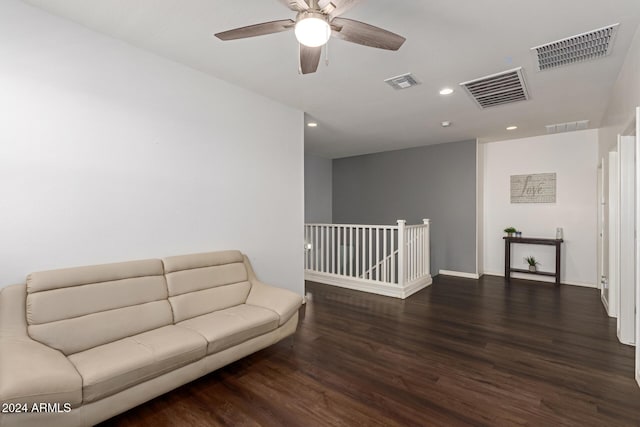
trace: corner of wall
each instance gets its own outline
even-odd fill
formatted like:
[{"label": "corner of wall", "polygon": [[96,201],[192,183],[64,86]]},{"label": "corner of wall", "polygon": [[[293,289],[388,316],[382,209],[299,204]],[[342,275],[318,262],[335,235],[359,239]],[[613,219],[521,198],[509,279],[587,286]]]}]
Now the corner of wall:
[{"label": "corner of wall", "polygon": [[484,146],[481,144],[479,139],[476,139],[476,275],[481,276],[484,272],[484,253],[483,249],[484,241]]}]

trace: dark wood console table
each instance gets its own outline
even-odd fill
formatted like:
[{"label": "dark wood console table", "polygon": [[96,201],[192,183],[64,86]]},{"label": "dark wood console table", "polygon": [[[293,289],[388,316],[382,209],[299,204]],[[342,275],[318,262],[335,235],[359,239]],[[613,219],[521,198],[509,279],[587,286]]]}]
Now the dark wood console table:
[{"label": "dark wood console table", "polygon": [[[555,277],[555,284],[560,286],[561,264],[561,243],[563,243],[563,239],[532,238],[522,237],[502,237],[505,241],[505,277],[507,281],[510,281],[511,272],[532,274]],[[515,243],[555,246],[556,251],[555,256],[555,272],[536,271],[532,272],[527,269],[511,268],[511,244]]]}]

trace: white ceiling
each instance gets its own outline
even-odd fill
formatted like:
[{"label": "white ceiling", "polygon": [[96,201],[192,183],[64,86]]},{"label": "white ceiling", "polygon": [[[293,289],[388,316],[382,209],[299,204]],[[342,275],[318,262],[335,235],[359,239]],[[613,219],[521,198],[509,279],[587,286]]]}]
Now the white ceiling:
[{"label": "white ceiling", "polygon": [[[297,73],[297,45],[293,32],[288,32],[242,40],[223,42],[213,37],[213,33],[261,22],[295,17],[278,0],[100,0],[26,0],[27,2],[96,30],[251,90],[306,112],[309,119],[320,123],[316,129],[305,129],[306,151],[332,158],[402,148],[470,139],[493,140],[516,138],[546,133],[543,125],[589,119],[591,128],[599,126],[613,86],[640,20],[640,2],[636,0],[431,0],[367,0],[343,15],[402,34],[408,40],[398,52],[383,51],[332,39],[329,43],[329,67],[321,63],[317,73],[303,76]],[[539,73],[529,48],[618,22],[621,23],[612,54],[606,58]],[[513,68],[523,66],[531,100],[481,111],[460,87],[458,83]],[[407,72],[413,72],[422,84],[409,90],[394,91],[382,80]],[[437,92],[445,86],[457,89],[453,95],[442,97]],[[439,124],[445,120],[453,122],[450,128],[442,128]],[[509,132],[504,129],[514,123],[519,130]]]}]

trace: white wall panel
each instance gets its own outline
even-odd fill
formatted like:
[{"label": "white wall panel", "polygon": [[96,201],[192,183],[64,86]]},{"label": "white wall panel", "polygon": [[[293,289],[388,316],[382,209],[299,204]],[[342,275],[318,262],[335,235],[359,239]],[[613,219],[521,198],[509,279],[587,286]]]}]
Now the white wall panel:
[{"label": "white wall panel", "polygon": [[248,253],[261,279],[303,293],[303,113],[230,84],[97,33],[17,1],[7,0],[0,7],[0,201],[0,286],[23,281],[29,272],[64,267],[235,248]]},{"label": "white wall panel", "polygon": [[[483,168],[484,172],[483,193],[484,200],[483,263],[485,273],[502,275],[504,270],[504,252],[503,229],[512,225],[523,232],[523,236],[555,238],[556,227],[562,227],[564,231],[562,282],[596,287],[597,282],[596,257],[597,219],[597,129],[484,144],[483,149]],[[553,173],[557,173],[556,203],[510,203],[510,175]],[[533,255],[541,262],[539,269],[545,271],[554,271],[554,248],[528,245],[513,245],[512,265],[525,268],[524,256]],[[520,276],[514,273],[514,277],[524,277],[537,280],[554,280],[538,276]]]}]

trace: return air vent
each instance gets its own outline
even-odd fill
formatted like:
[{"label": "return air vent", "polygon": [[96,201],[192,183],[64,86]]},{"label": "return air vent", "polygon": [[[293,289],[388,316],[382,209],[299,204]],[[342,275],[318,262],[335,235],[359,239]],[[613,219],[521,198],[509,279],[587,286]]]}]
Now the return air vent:
[{"label": "return air vent", "polygon": [[514,69],[466,82],[460,84],[471,96],[482,109],[521,101],[530,99],[529,98],[521,67]]},{"label": "return air vent", "polygon": [[421,84],[411,73],[407,73],[401,75],[386,79],[387,80],[383,80],[392,87],[397,90],[405,89]]},{"label": "return air vent", "polygon": [[569,122],[563,123],[550,125],[546,125],[547,133],[550,134],[569,132],[574,131],[583,130],[587,129],[589,124],[589,120],[581,120],[583,121]]},{"label": "return air vent", "polygon": [[541,71],[598,58],[606,56],[611,52],[614,40],[619,24],[609,26],[539,46],[530,49],[536,52],[538,64],[538,70]]}]

